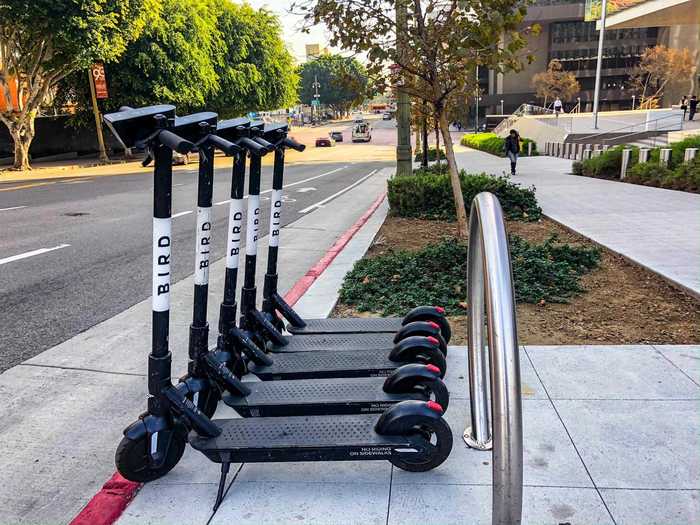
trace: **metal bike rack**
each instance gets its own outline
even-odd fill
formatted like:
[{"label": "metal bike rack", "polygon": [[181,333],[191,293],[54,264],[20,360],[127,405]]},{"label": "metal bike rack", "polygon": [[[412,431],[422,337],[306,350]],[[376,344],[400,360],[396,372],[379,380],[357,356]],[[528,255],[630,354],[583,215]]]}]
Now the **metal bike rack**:
[{"label": "metal bike rack", "polygon": [[[469,447],[481,450],[492,450],[493,493],[492,500],[492,524],[497,525],[514,525],[521,524],[523,480],[523,443],[521,391],[514,293],[509,251],[502,210],[499,202],[493,194],[484,192],[475,196],[471,207],[467,277],[468,281],[469,326],[468,335],[469,379],[471,414],[471,426],[465,430],[463,437]],[[489,408],[489,392],[492,403]]]}]

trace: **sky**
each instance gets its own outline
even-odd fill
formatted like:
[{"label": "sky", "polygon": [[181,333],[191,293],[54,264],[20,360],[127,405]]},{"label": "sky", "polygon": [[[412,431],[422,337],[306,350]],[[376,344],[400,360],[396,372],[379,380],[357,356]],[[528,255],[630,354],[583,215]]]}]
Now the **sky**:
[{"label": "sky", "polygon": [[305,45],[316,43],[320,44],[322,48],[328,45],[328,41],[327,32],[323,26],[317,26],[313,28],[309,34],[305,34],[300,31],[302,21],[302,17],[288,13],[291,7],[292,1],[276,0],[246,0],[253,8],[259,8],[264,7],[278,15],[283,27],[284,38],[288,48],[299,64],[305,61]]}]

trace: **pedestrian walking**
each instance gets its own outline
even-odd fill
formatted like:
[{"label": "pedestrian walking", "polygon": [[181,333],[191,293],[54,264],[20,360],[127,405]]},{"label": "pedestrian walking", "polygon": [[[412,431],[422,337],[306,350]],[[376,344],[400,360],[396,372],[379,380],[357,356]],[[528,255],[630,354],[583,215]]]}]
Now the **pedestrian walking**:
[{"label": "pedestrian walking", "polygon": [[693,121],[697,108],[698,101],[696,95],[692,95],[688,104],[689,108],[689,112],[688,119],[689,121]]},{"label": "pedestrian walking", "polygon": [[680,103],[680,109],[683,110],[683,120],[685,120],[688,107],[688,100],[687,96],[684,95],[681,100]]},{"label": "pedestrian walking", "polygon": [[556,97],[556,98],[553,104],[554,111],[557,116],[561,113],[563,109],[563,105],[562,102],[559,97]]},{"label": "pedestrian walking", "polygon": [[516,175],[516,166],[520,149],[520,137],[518,133],[515,129],[511,129],[508,136],[505,140],[504,145],[505,152],[507,156],[510,160],[511,168],[511,174],[512,176]]}]

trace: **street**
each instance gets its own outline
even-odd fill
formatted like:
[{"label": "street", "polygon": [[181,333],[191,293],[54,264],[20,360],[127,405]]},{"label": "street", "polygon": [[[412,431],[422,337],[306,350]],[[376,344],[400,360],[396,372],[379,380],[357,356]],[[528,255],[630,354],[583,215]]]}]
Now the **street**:
[{"label": "street", "polygon": [[[138,172],[113,176],[36,180],[29,183],[8,183],[0,185],[0,218],[4,226],[0,234],[0,278],[3,284],[0,297],[4,314],[0,332],[0,371],[5,370],[113,316],[150,295],[151,204],[152,178],[150,169],[138,168]],[[317,151],[307,137],[328,132],[315,127],[299,133],[310,147],[287,167],[285,174],[286,207],[283,214],[283,224],[288,224],[337,197],[386,163],[363,160],[372,155],[373,145],[353,144],[353,156],[335,155],[332,162],[322,159],[312,163],[302,163],[303,155],[312,158],[336,152],[340,147]],[[192,164],[173,171],[173,283],[192,273],[196,199],[197,165]],[[214,232],[213,261],[223,257],[230,190],[230,161],[222,157],[217,159],[214,187]],[[267,230],[271,168],[267,162],[263,169],[261,233]]]}]

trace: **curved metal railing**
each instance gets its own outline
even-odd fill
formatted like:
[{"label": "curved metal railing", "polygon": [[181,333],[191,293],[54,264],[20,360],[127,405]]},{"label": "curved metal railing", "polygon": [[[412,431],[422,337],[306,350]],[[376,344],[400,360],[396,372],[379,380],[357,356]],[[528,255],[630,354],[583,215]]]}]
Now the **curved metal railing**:
[{"label": "curved metal railing", "polygon": [[[497,525],[514,525],[521,524],[523,480],[523,444],[521,386],[513,283],[509,251],[502,210],[499,202],[493,194],[484,192],[475,197],[471,205],[467,278],[468,282],[469,326],[468,343],[471,426],[466,429],[463,437],[469,447],[492,451],[493,492],[492,501],[492,524]],[[492,404],[489,408],[489,391]]]}]

